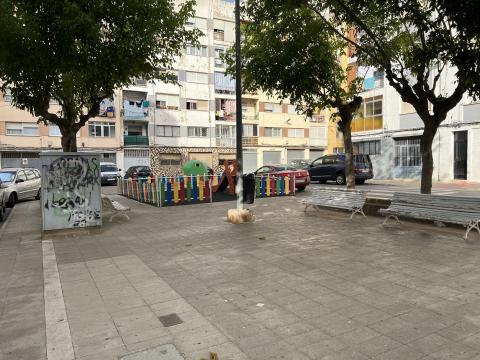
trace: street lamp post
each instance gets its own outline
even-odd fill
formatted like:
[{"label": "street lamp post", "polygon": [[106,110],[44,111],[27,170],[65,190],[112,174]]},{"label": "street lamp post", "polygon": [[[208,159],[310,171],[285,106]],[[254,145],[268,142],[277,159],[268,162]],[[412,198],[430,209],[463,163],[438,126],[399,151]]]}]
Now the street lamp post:
[{"label": "street lamp post", "polygon": [[242,141],[243,137],[242,118],[242,96],[241,73],[241,34],[240,27],[241,23],[240,16],[240,0],[235,0],[235,28],[236,50],[236,144],[237,180],[236,192],[237,196],[237,209],[243,209],[243,158]]}]

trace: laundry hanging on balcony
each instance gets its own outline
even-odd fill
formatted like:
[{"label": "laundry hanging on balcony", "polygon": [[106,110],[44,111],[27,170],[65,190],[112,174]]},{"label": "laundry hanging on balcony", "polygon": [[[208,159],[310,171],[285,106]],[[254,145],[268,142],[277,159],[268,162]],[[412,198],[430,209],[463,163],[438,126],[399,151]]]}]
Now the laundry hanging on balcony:
[{"label": "laundry hanging on balcony", "polygon": [[123,106],[124,114],[124,118],[127,120],[142,120],[148,116],[148,112],[149,102],[145,100],[135,101],[124,100]]},{"label": "laundry hanging on balcony", "polygon": [[215,92],[220,93],[230,94],[234,94],[235,92],[235,80],[229,75],[219,72],[215,72]]}]

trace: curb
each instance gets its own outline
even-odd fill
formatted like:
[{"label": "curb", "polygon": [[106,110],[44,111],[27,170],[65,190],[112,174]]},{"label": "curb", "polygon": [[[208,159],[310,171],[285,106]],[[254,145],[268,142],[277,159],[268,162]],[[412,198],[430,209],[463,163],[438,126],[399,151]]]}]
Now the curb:
[{"label": "curb", "polygon": [[0,241],[6,229],[6,227],[10,221],[16,209],[15,205],[11,210],[9,215],[7,219],[5,220],[0,228]]}]

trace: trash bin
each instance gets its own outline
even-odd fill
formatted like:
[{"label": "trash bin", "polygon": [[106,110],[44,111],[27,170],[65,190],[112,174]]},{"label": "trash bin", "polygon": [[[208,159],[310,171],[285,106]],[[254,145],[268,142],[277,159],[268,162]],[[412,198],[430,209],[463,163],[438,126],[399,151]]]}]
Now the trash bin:
[{"label": "trash bin", "polygon": [[253,204],[255,199],[255,174],[251,173],[249,174],[243,175],[243,203],[249,204]]}]

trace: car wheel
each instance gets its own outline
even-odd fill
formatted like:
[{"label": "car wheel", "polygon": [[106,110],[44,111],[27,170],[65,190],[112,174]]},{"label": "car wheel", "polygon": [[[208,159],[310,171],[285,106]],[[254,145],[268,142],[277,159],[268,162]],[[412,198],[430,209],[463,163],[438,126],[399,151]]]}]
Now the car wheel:
[{"label": "car wheel", "polygon": [[40,200],[41,196],[41,189],[39,189],[35,197],[35,200]]},{"label": "car wheel", "polygon": [[4,218],[5,206],[2,206],[1,210],[0,208],[0,221],[4,221]]},{"label": "car wheel", "polygon": [[13,194],[10,194],[9,199],[7,205],[8,207],[13,208],[17,201],[17,195],[15,193],[11,193]]},{"label": "car wheel", "polygon": [[300,186],[296,187],[297,191],[301,191],[305,190],[306,186]]},{"label": "car wheel", "polygon": [[345,183],[345,176],[342,174],[340,173],[336,175],[336,179],[335,180],[338,185],[344,185]]},{"label": "car wheel", "polygon": [[366,180],[364,179],[357,179],[359,180],[355,180],[355,183],[359,185],[363,185],[364,184]]}]

